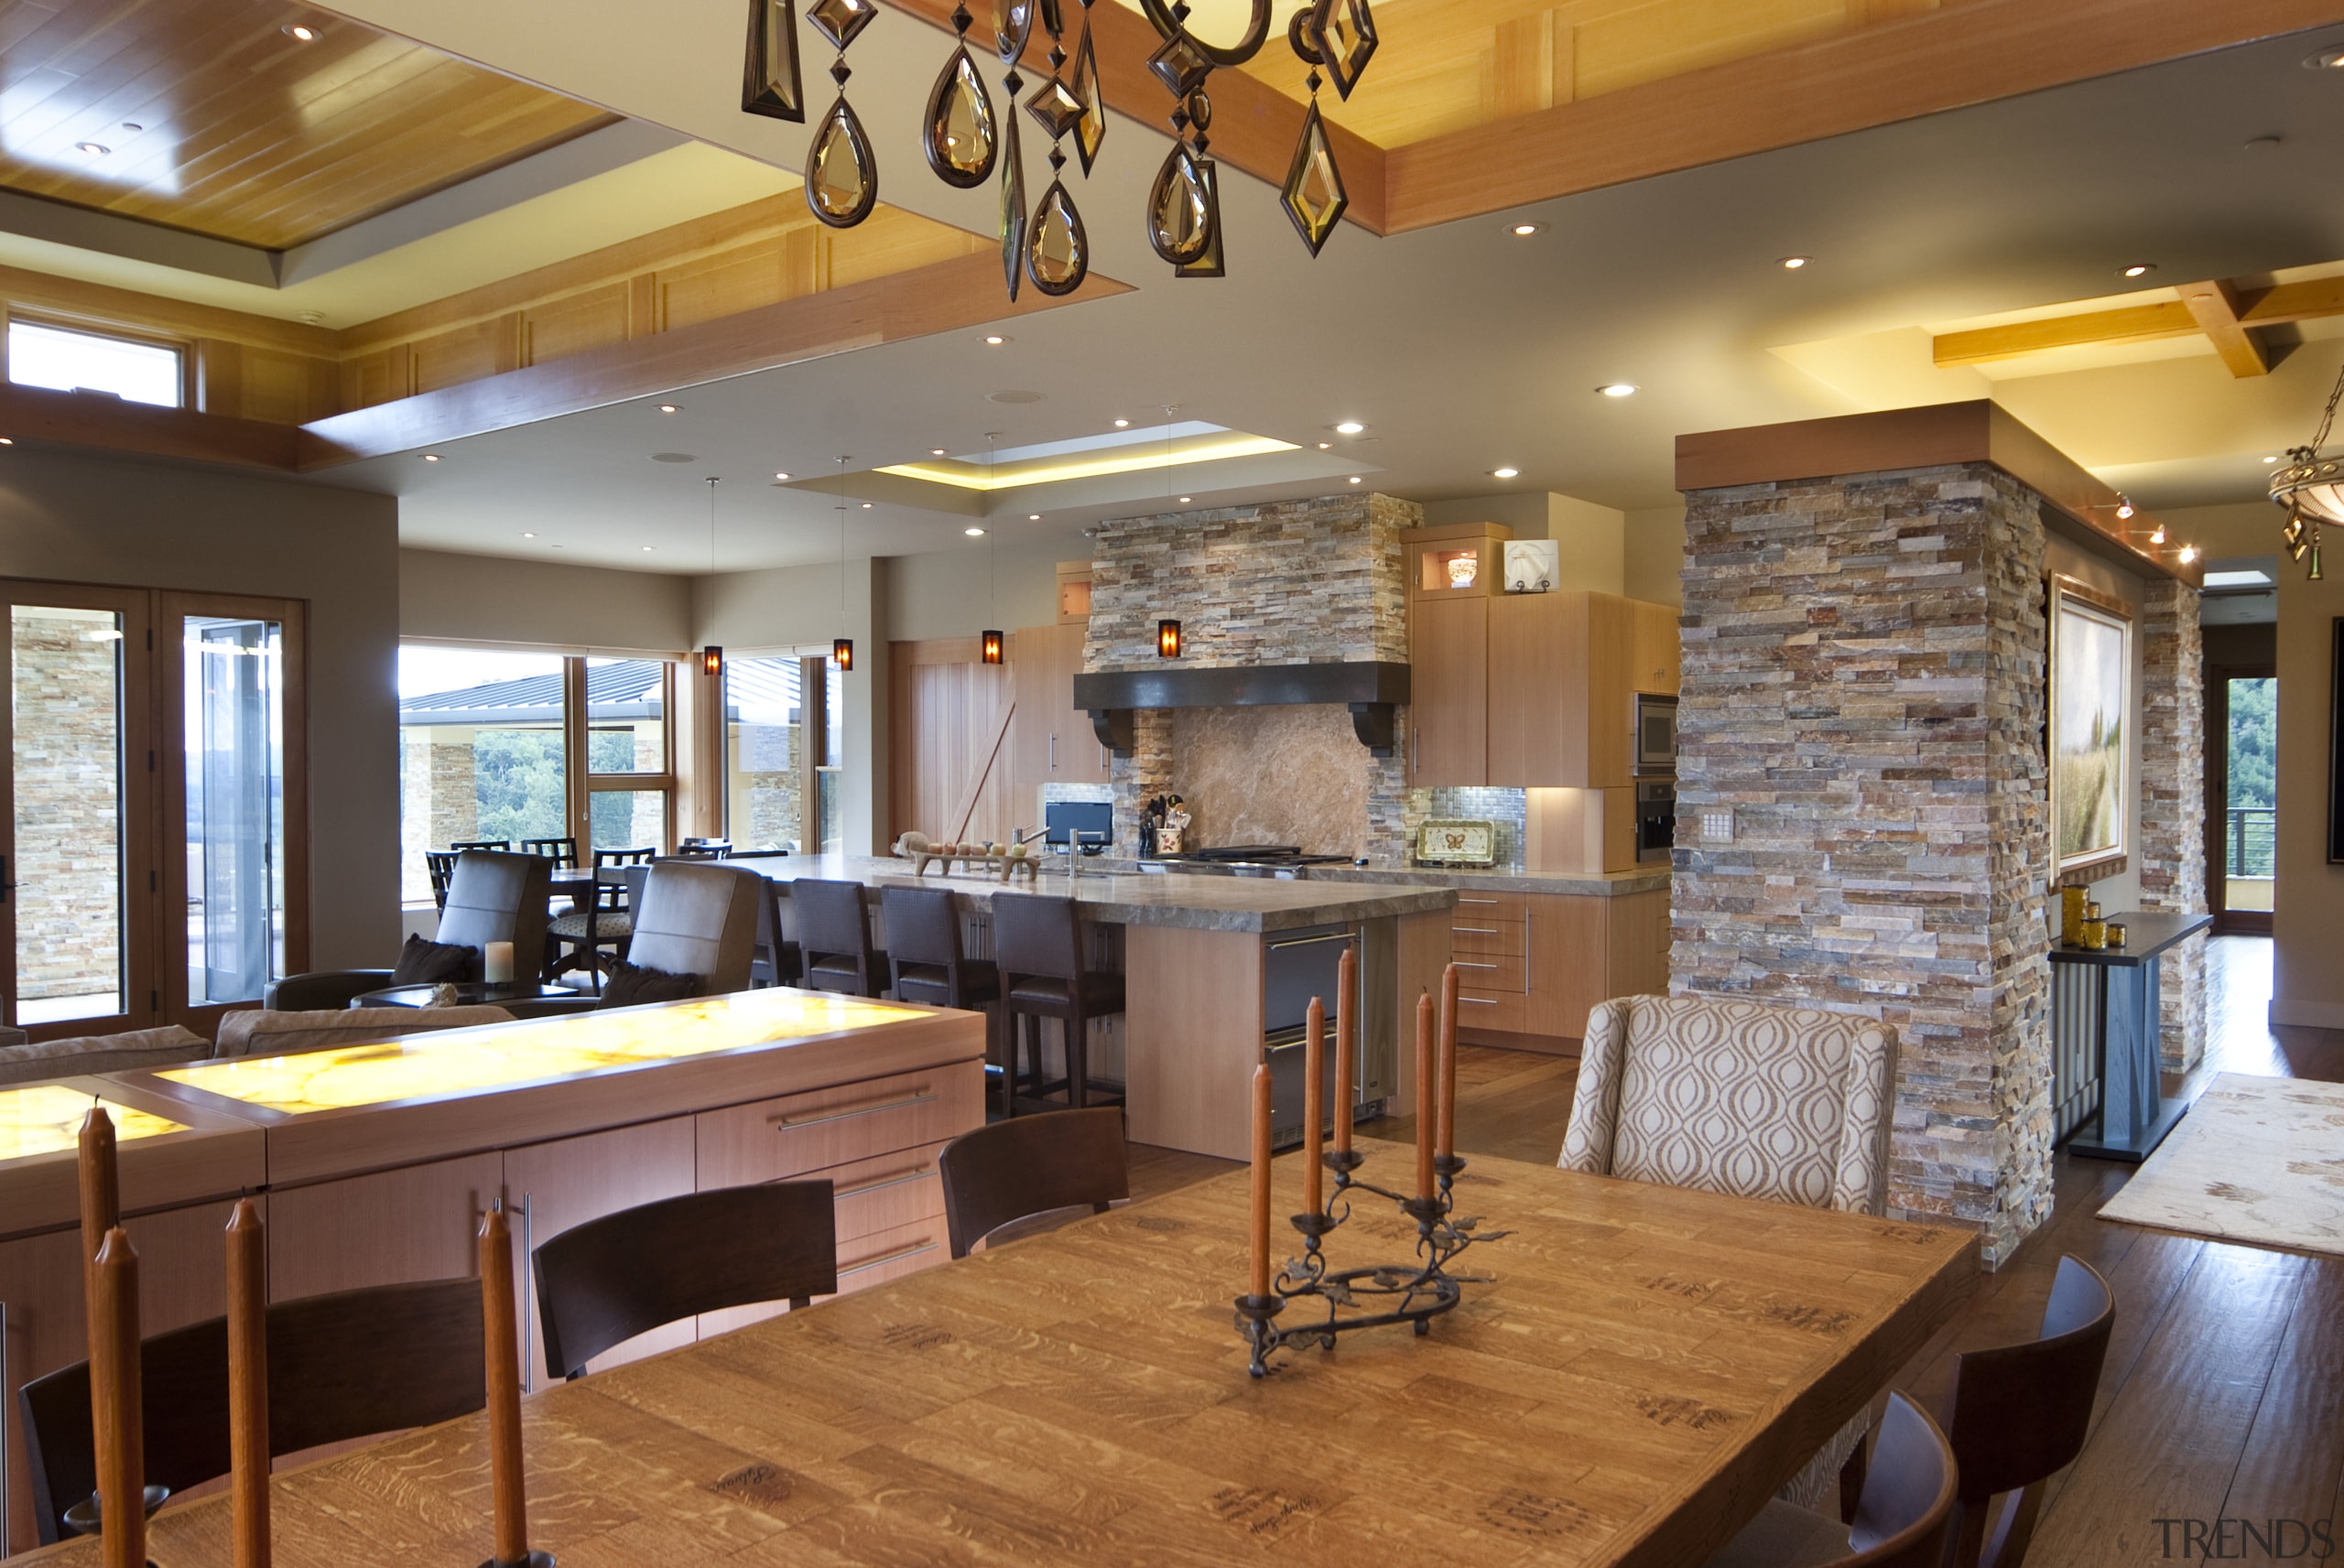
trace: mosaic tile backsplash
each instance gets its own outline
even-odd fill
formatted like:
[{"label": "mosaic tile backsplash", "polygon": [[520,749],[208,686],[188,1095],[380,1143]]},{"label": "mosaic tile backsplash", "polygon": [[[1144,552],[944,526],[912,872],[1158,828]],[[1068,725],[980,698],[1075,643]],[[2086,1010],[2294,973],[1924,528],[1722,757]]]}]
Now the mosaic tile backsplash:
[{"label": "mosaic tile backsplash", "polygon": [[1489,820],[1497,824],[1496,865],[1508,869],[1523,869],[1525,860],[1526,791],[1520,789],[1462,786],[1407,791],[1406,838],[1411,860],[1418,827],[1428,819]]}]

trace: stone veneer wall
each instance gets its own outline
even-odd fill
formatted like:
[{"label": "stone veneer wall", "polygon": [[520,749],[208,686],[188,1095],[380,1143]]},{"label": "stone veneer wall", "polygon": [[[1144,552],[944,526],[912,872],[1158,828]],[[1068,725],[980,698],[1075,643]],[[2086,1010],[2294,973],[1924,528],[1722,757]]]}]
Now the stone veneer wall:
[{"label": "stone veneer wall", "polygon": [[[1093,540],[1091,604],[1083,667],[1087,672],[1156,668],[1156,622],[1167,617],[1183,622],[1182,665],[1191,668],[1340,662],[1408,661],[1400,531],[1421,523],[1421,509],[1411,503],[1373,492],[1117,519],[1103,522]],[[1346,710],[1343,734],[1310,760],[1313,766],[1362,773],[1329,795],[1351,799],[1363,787],[1367,819],[1364,839],[1354,839],[1355,823],[1343,823],[1340,849],[1360,842],[1365,854],[1383,860],[1405,853],[1407,802],[1403,758],[1375,758],[1349,736]],[[1138,803],[1168,790],[1191,793],[1180,775],[1171,711],[1136,712],[1134,755],[1115,758],[1112,770],[1119,850],[1130,852]],[[1208,818],[1217,804],[1199,797]]]},{"label": "stone veneer wall", "polygon": [[[1880,1018],[1896,1028],[1902,1044],[1890,1179],[1893,1213],[1976,1226],[1989,1263],[2001,1261],[2049,1214],[2051,1130],[2046,896],[2049,859],[2042,736],[2045,684],[2044,531],[2037,496],[1993,467],[1969,464],[1694,492],[1688,497],[1672,989],[1774,999]],[[1704,838],[1704,814],[1730,814],[1731,838]]]},{"label": "stone veneer wall", "polygon": [[[2144,910],[2202,914],[2207,909],[2204,672],[2200,592],[2187,584],[2158,577],[2150,579],[2138,622],[2143,664],[2139,868],[2140,905]],[[2160,958],[2161,1053],[2165,1071],[2188,1072],[2202,1059],[2206,1045],[2206,938],[2198,935]]]},{"label": "stone veneer wall", "polygon": [[18,608],[12,626],[16,863],[9,867],[17,888],[16,994],[20,1002],[91,998],[63,1016],[87,1016],[116,1011],[111,997],[121,985],[120,929],[123,915],[119,811],[120,736],[117,668],[121,646],[111,612]]}]

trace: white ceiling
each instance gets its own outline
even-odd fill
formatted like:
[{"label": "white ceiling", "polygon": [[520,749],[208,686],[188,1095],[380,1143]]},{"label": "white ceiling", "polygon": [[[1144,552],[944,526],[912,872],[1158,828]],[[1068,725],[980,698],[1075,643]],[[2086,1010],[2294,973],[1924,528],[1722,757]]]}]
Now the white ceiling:
[{"label": "white ceiling", "polygon": [[[678,415],[634,402],[438,448],[444,460],[376,459],[320,478],[402,496],[402,538],[417,546],[700,573],[710,568],[708,475],[720,476],[716,567],[725,570],[837,558],[837,501],[771,480],[912,461],[940,446],[957,453],[1072,438],[1164,411],[1297,444],[1295,452],[922,506],[851,476],[848,531],[853,554],[902,554],[961,546],[974,508],[1004,537],[1074,541],[1086,522],[1134,510],[1340,491],[1348,480],[1424,501],[1492,492],[1498,466],[1519,468],[1511,488],[1564,492],[1627,510],[1671,503],[1675,435],[1952,396],[1991,395],[2149,507],[2252,499],[2274,446],[2308,438],[2344,341],[2315,337],[2263,379],[2236,382],[2205,353],[2001,380],[1926,364],[1928,327],[2123,291],[2118,266],[2152,259],[2164,283],[2322,265],[2344,253],[2344,78],[2300,68],[2330,28],[1384,240],[1347,226],[1313,263],[1263,184],[1224,168],[1230,276],[1176,282],[1140,239],[1141,198],[1167,142],[1118,116],[1092,179],[1069,178],[1104,272],[1135,291],[1015,319],[999,349],[973,331],[860,351],[677,392]],[[792,167],[807,131],[738,114],[737,0],[664,0],[657,30],[628,0],[347,0],[351,15],[653,123]],[[885,200],[977,231],[990,223],[993,192],[949,190],[919,164],[913,127],[950,37],[888,10],[854,46],[850,96],[873,132]],[[1875,356],[1894,372],[1858,375],[1813,347],[1886,336],[1904,345]],[[827,60],[808,53],[807,87],[819,114]],[[1038,135],[1027,135],[1028,195],[1045,184]],[[1616,402],[1592,389],[1622,379],[1644,390]],[[1524,241],[1504,225],[1525,215],[1548,226]],[[1358,441],[1329,433],[1351,417],[1369,427]],[[2249,139],[2276,135],[2276,151],[2246,152]]]}]

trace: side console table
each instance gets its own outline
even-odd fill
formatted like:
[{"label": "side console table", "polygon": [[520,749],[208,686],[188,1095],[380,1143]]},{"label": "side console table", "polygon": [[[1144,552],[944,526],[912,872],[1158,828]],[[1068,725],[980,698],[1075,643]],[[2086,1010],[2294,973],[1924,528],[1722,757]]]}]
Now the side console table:
[{"label": "side console table", "polygon": [[2122,949],[2093,950],[2055,942],[2048,954],[2053,966],[2054,1101],[2069,1116],[2089,1105],[2097,1078],[2099,1114],[2076,1121],[2067,1149],[2078,1155],[2138,1163],[2154,1150],[2187,1108],[2187,1102],[2164,1100],[2161,1087],[2159,955],[2211,926],[2211,915],[2137,912],[2111,917],[2127,925],[2128,944]]}]

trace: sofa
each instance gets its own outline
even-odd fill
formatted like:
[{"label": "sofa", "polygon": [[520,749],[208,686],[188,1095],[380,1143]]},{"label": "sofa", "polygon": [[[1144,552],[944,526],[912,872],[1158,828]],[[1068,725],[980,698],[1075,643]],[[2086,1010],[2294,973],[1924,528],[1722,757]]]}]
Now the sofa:
[{"label": "sofa", "polygon": [[179,1025],[97,1036],[81,1036],[0,1047],[0,1087],[85,1075],[151,1070],[216,1059],[287,1054],[388,1039],[421,1032],[511,1022],[514,1014],[492,1005],[438,1009],[342,1009],[288,1012],[249,1010],[224,1015],[216,1044]]}]

